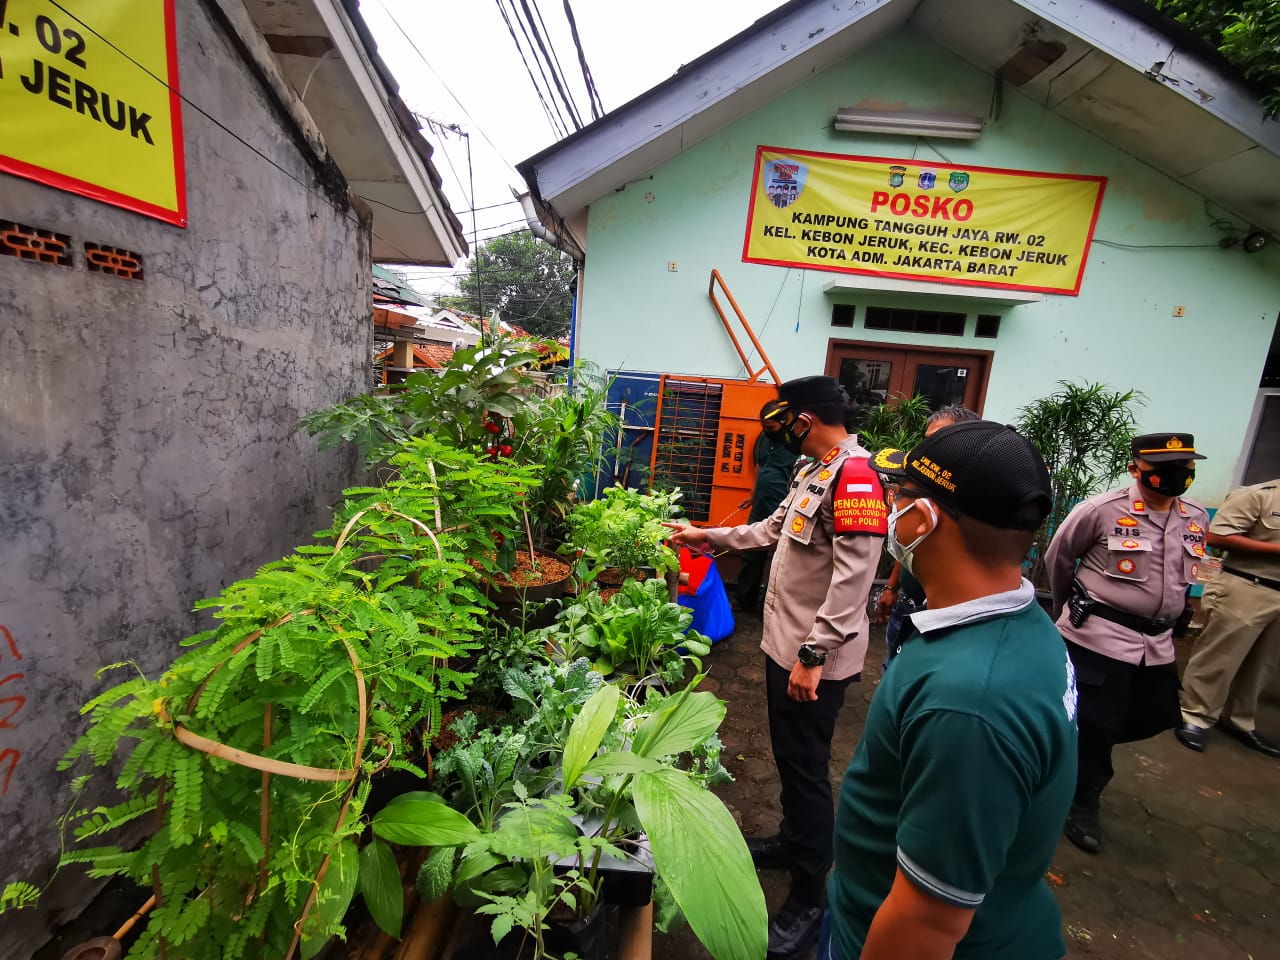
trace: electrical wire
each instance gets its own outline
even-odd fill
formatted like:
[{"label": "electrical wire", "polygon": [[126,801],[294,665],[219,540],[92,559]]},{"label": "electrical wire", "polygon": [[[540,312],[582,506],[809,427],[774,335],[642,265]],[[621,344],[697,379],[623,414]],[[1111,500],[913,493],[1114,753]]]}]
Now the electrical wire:
[{"label": "electrical wire", "polygon": [[[539,86],[524,50],[519,41],[503,0],[496,0],[497,5],[527,72],[530,80],[552,126],[553,132],[557,137],[562,138],[567,135],[567,127],[557,105],[554,112],[543,93],[543,88]],[[539,72],[543,77],[543,84],[549,89],[541,63],[535,55],[535,60],[538,64]],[[521,20],[521,29],[528,41],[527,31]],[[516,11],[513,4],[512,11]],[[532,53],[532,43],[530,49]]]},{"label": "electrical wire", "polygon": [[1205,244],[1129,244],[1097,238],[1093,238],[1092,243],[1115,248],[1139,250],[1158,249],[1199,249],[1220,248],[1221,244],[1217,243]]},{"label": "electrical wire", "polygon": [[604,113],[603,105],[587,62],[583,46],[578,30],[575,17],[569,0],[563,0],[564,11],[567,19],[587,92],[593,120],[599,119]]},{"label": "electrical wire", "polygon": [[[578,108],[556,50],[536,0],[531,0],[533,12],[536,14],[541,33],[537,30],[534,31],[541,47],[544,38],[551,54],[548,63],[554,79],[558,74],[557,85],[574,120],[576,129],[582,129],[581,112]],[[520,0],[528,16],[528,5],[525,0]]]},{"label": "electrical wire", "polygon": [[472,126],[492,149],[497,157],[514,173],[519,177],[519,172],[515,167],[501,152],[491,138],[487,135],[440,74],[431,64],[418,46],[399,22],[383,0],[378,0],[378,4],[391,22],[405,39],[418,57],[437,80],[470,122]]},{"label": "electrical wire", "polygon": [[[79,24],[188,106],[261,159],[296,183],[308,193],[332,206],[331,198],[324,195],[233,130],[228,126],[149,69],[76,14],[70,11],[57,0],[48,0],[53,6]],[[414,258],[396,245],[382,237],[369,226],[371,235],[410,261]],[[359,219],[334,207],[335,211],[357,227],[361,226]]]},{"label": "electrical wire", "polygon": [[[765,321],[756,339],[758,340],[762,339],[766,331],[779,301],[784,288],[792,272],[793,268],[787,268],[778,289]],[[756,356],[757,350],[753,344],[751,352],[743,364],[743,375],[746,376],[748,372],[748,363]]]},{"label": "electrical wire", "polygon": [[[454,165],[448,150],[444,148],[444,139],[450,133],[455,133],[460,136],[465,136],[457,125],[448,126],[427,118],[427,123],[430,128],[436,131],[441,138],[441,153],[460,190],[466,190],[466,186],[459,175]],[[474,196],[469,201],[474,206]],[[468,152],[470,150],[468,141]]]}]

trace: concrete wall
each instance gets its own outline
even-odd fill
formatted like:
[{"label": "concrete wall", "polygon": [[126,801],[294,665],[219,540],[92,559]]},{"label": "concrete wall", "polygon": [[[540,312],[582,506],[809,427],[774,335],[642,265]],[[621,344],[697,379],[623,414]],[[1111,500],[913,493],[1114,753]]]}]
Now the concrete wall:
[{"label": "concrete wall", "polygon": [[[1053,391],[1057,380],[1083,378],[1144,392],[1143,428],[1191,430],[1207,456],[1191,495],[1216,504],[1230,486],[1280,305],[1280,254],[1272,248],[1253,256],[1221,248],[1201,197],[1006,87],[1002,114],[976,142],[926,141],[833,132],[830,121],[838,107],[858,104],[987,115],[992,78],[909,31],[902,31],[763,107],[591,207],[581,310],[581,355],[605,368],[734,376],[743,370],[706,296],[709,270],[719,268],[783,378],[822,372],[830,338],[995,351],[984,413],[990,418],[1010,420],[1022,404]],[[1108,183],[1080,297],[1049,296],[1041,303],[1001,308],[943,297],[857,292],[858,320],[853,330],[830,327],[832,301],[821,288],[838,274],[747,264],[741,258],[755,151],[758,144],[869,156],[935,158],[943,162],[1106,176]],[[964,311],[970,315],[965,337],[891,333],[863,329],[862,310],[867,304]],[[973,338],[975,314],[1004,314],[997,340]],[[1184,318],[1171,317],[1175,304],[1187,307]]]},{"label": "concrete wall", "polygon": [[[145,671],[158,671],[176,654],[176,642],[198,626],[191,604],[290,549],[327,521],[327,509],[359,468],[351,454],[317,453],[313,440],[289,434],[300,415],[358,393],[369,381],[371,286],[368,223],[333,190],[318,188],[315,169],[203,4],[179,3],[177,15],[183,93],[279,164],[278,170],[189,107],[184,114],[190,228],[184,230],[0,173],[0,217],[69,234],[77,251],[73,269],[0,257],[0,619],[23,658],[17,662],[0,632],[0,679],[19,671],[0,694],[26,697],[18,713],[0,727],[0,751],[13,750],[0,764],[0,880],[46,881],[59,852],[55,820],[71,803],[67,777],[54,766],[82,727],[77,708],[106,685],[93,676],[102,664],[133,659]],[[20,960],[37,948],[48,928],[78,911],[92,891],[78,868],[62,873],[40,907],[0,919],[0,958]],[[144,283],[87,272],[80,246],[86,239],[137,251],[146,258]]]}]

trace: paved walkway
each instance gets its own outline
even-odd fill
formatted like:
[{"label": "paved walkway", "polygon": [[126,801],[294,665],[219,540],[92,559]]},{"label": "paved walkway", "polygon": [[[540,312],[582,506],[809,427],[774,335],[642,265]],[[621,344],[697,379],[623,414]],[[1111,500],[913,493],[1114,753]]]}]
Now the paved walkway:
[{"label": "paved walkway", "polygon": [[[1211,736],[1206,754],[1188,752],[1168,733],[1149,741],[1116,749],[1116,780],[1104,796],[1103,823],[1107,848],[1095,858],[1062,841],[1049,876],[1065,919],[1070,957],[1097,960],[1276,960],[1280,953],[1280,761],[1256,754],[1223,736]],[[771,759],[763,695],[763,655],[759,650],[760,620],[743,616],[734,636],[716,646],[705,664],[711,669],[706,686],[728,701],[729,715],[722,729],[725,763],[737,780],[718,790],[747,834],[773,832],[778,816],[776,776]],[[837,785],[857,742],[880,669],[882,635],[877,627],[862,684],[852,686],[835,735],[832,780]],[[687,930],[654,940],[654,956],[670,960],[699,960],[708,956]],[[783,874],[760,874],[771,910],[786,896]],[[1280,705],[1268,703],[1259,726],[1280,741]],[[1185,660],[1191,644],[1183,642],[1179,660]]]}]

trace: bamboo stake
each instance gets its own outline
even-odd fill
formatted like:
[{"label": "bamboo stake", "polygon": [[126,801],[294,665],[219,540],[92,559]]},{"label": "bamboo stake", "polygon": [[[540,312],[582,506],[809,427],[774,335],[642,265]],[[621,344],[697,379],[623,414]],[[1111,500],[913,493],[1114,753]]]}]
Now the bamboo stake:
[{"label": "bamboo stake", "polygon": [[393,956],[393,960],[434,960],[439,956],[444,940],[444,933],[452,922],[456,911],[450,894],[447,892],[432,903],[423,902],[415,912],[412,924]]}]

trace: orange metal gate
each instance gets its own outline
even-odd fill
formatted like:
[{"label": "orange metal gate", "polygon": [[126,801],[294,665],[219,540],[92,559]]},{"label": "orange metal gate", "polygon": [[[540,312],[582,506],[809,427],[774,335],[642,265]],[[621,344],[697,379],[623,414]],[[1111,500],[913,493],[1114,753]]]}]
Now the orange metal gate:
[{"label": "orange metal gate", "polygon": [[654,485],[681,487],[685,516],[698,525],[719,525],[746,522],[748,511],[738,511],[739,504],[749,497],[756,477],[751,453],[760,431],[759,412],[764,403],[777,396],[776,384],[730,379],[664,375],[660,379],[657,409],[655,413],[656,432],[651,462],[651,477]]}]

